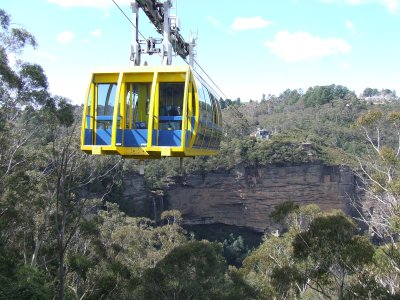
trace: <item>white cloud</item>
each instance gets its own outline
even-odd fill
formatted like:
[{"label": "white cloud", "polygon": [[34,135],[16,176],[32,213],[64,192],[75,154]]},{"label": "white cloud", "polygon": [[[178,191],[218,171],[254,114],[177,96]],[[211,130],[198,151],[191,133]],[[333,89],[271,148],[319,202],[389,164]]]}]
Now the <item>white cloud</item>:
[{"label": "white cloud", "polygon": [[400,0],[320,0],[321,2],[330,4],[333,3],[340,4],[353,5],[374,4],[380,4],[385,6],[390,12],[395,13],[399,12],[400,4]]},{"label": "white cloud", "polygon": [[57,41],[60,43],[65,44],[69,43],[74,39],[75,35],[73,32],[69,31],[64,31],[57,35]]},{"label": "white cloud", "polygon": [[350,30],[354,30],[354,25],[351,21],[347,20],[345,22],[346,29],[347,28]]},{"label": "white cloud", "polygon": [[256,16],[256,17],[247,18],[239,17],[235,19],[231,26],[231,29],[240,31],[244,30],[257,29],[265,27],[273,23],[271,21],[265,20],[261,17],[260,16]]},{"label": "white cloud", "polygon": [[217,28],[221,28],[223,24],[222,23],[220,20],[216,19],[212,16],[208,16],[207,19],[210,24],[214,27]]},{"label": "white cloud", "polygon": [[340,65],[340,66],[342,69],[346,70],[350,68],[350,64],[347,62],[342,62]]},{"label": "white cloud", "polygon": [[391,12],[395,13],[399,11],[400,1],[400,0],[382,0],[379,2],[382,2]]},{"label": "white cloud", "polygon": [[339,38],[321,38],[317,36],[314,36],[306,32],[297,32],[291,33],[287,31],[281,31],[276,34],[273,41],[266,41],[264,45],[275,55],[288,62],[307,61],[337,54],[346,53],[351,50],[351,46],[345,41]]},{"label": "white cloud", "polygon": [[100,37],[102,36],[102,32],[100,28],[99,30],[98,28],[93,31],[89,33],[91,34],[91,35],[95,37]]},{"label": "white cloud", "polygon": [[[64,7],[85,7],[104,8],[102,9],[115,5],[112,1],[108,0],[46,0],[50,3],[51,3]],[[118,2],[117,2],[119,6],[128,5],[131,3],[131,0],[118,0]]]}]

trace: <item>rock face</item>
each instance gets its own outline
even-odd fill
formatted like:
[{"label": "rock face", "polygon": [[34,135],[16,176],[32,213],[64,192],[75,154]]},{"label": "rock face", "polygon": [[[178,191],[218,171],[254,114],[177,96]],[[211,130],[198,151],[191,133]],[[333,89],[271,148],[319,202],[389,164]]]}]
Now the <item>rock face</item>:
[{"label": "rock face", "polygon": [[334,166],[327,166],[319,163],[305,164],[281,165],[272,165],[260,167],[247,167],[239,166],[227,172],[218,172],[203,174],[191,174],[186,178],[173,178],[165,192],[166,209],[178,209],[183,215],[184,223],[188,225],[220,223],[250,228],[260,232],[264,231],[269,225],[269,215],[276,205],[285,201],[292,201],[303,205],[313,203],[319,205],[322,210],[341,209],[348,214],[352,214],[351,198],[355,195],[355,177],[349,168]]},{"label": "rock face", "polygon": [[146,216],[150,214],[149,200],[150,198],[150,192],[146,186],[143,177],[136,173],[130,173],[125,175],[123,180],[124,184],[123,191],[121,197],[118,201],[119,206],[122,211],[131,216]]}]

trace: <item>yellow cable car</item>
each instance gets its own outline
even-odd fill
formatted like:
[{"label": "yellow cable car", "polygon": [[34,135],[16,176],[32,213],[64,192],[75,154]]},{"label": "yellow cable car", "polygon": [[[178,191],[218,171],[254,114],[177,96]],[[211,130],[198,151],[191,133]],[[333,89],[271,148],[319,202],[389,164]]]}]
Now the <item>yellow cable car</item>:
[{"label": "yellow cable car", "polygon": [[189,157],[217,154],[222,135],[222,121],[219,101],[210,88],[187,66],[137,66],[122,72],[101,72],[92,74],[92,78],[84,106],[82,123],[81,142],[81,149],[87,153],[96,155],[113,154],[131,158],[146,159],[166,157]]}]

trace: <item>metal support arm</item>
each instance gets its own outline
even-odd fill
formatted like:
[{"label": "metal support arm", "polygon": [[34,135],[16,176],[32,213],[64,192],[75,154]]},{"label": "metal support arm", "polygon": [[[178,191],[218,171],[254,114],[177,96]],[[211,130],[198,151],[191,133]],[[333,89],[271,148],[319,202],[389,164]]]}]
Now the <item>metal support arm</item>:
[{"label": "metal support arm", "polygon": [[[172,8],[172,4],[171,0],[165,0],[163,3],[158,0],[133,0],[131,5],[133,22],[136,26],[133,35],[133,43],[131,47],[131,59],[135,65],[140,65],[140,54],[143,53],[152,54],[161,52],[163,59],[163,65],[170,65],[172,62],[172,49],[185,60],[193,50],[189,44],[183,38],[179,32],[179,28],[176,26],[177,20],[170,16],[170,9]],[[138,36],[139,32],[138,27],[138,13],[140,7],[155,27],[157,32],[163,35],[162,47],[162,51],[154,47],[155,44],[158,44],[158,40],[151,38],[145,41],[139,41]],[[148,46],[141,50],[140,44],[146,44]],[[172,24],[171,20],[175,20],[174,24]],[[196,45],[192,42],[192,46]],[[149,42],[152,47],[149,47]]]}]

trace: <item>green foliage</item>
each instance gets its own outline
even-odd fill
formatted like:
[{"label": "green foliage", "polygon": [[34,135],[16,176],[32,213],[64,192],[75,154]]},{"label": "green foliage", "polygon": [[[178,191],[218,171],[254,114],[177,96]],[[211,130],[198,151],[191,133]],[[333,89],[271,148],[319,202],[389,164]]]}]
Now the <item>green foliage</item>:
[{"label": "green foliage", "polygon": [[[366,237],[358,235],[358,229],[352,221],[340,212],[322,213],[314,206],[304,206],[296,207],[289,202],[274,209],[279,220],[285,219],[291,221],[287,223],[289,227],[287,232],[280,236],[266,235],[264,243],[245,259],[241,271],[248,283],[260,293],[262,299],[268,299],[272,297],[279,299],[315,299],[319,298],[346,299],[369,299],[368,296],[375,295],[379,300],[389,295],[370,275],[369,271],[373,263],[375,248]],[[361,292],[361,286],[368,286],[370,290]]]},{"label": "green foliage", "polygon": [[[285,228],[280,236],[265,235],[263,243],[249,254],[245,236],[232,234],[218,243],[191,241],[182,226],[182,215],[177,211],[166,211],[160,216],[164,224],[157,226],[149,219],[127,217],[116,205],[105,201],[114,200],[121,195],[123,173],[136,171],[137,164],[124,164],[114,157],[89,157],[79,150],[80,109],[73,107],[67,99],[49,94],[46,73],[40,65],[20,61],[12,67],[7,58],[9,54],[20,54],[26,46],[37,46],[34,36],[24,29],[14,28],[9,15],[0,8],[0,298],[7,299],[133,299],[285,299],[292,298],[388,299],[398,297],[400,257],[397,240],[400,229],[398,197],[400,193],[398,146],[400,116],[398,103],[388,104],[381,109],[367,112],[368,106],[345,87],[333,85],[310,88],[305,94],[300,90],[286,90],[277,97],[270,95],[261,102],[244,103],[239,99],[221,101],[226,126],[220,154],[210,158],[201,157],[185,161],[182,171],[176,158],[146,163],[145,177],[148,189],[162,189],[172,175],[182,179],[193,171],[205,177],[208,172],[228,170],[238,165],[245,166],[322,161],[338,164],[350,164],[352,154],[364,159],[375,158],[365,169],[373,184],[364,186],[391,209],[385,211],[386,223],[380,222],[387,232],[387,243],[375,248],[365,236],[360,236],[356,225],[341,213],[323,214],[316,205],[301,206],[288,202],[277,207],[271,216]],[[273,133],[271,140],[263,141],[248,136],[257,127],[262,127]],[[365,146],[365,134],[369,135],[372,151]],[[379,95],[396,95],[391,90],[382,90]],[[365,89],[364,94],[374,96],[377,91]],[[228,267],[223,256],[232,264],[242,268]]]},{"label": "green foliage", "polygon": [[[353,263],[365,263],[371,260],[373,252],[372,245],[368,251],[363,251],[363,255],[352,250],[355,248],[362,246],[363,239],[360,240],[355,234],[357,229],[354,223],[342,214],[334,214],[322,217],[318,217],[312,222],[308,231],[297,235],[294,241],[294,254],[299,257],[306,258],[315,255],[316,260],[323,258],[323,264],[331,265],[333,260],[337,259],[336,255],[340,253],[343,265]],[[353,257],[353,255],[357,255],[357,257]]]},{"label": "green foliage", "polygon": [[379,93],[378,89],[374,88],[370,88],[369,87],[365,88],[362,94],[365,97],[371,97],[379,95]]},{"label": "green foliage", "polygon": [[367,87],[364,91],[363,90],[362,97],[382,97],[380,98],[388,97],[392,99],[396,99],[396,92],[389,89],[382,89],[380,92],[379,90],[375,88],[371,88]]},{"label": "green foliage", "polygon": [[0,273],[0,282],[2,283],[0,286],[0,299],[47,299],[52,299],[53,286],[50,278],[42,271],[38,269],[27,266],[18,266],[13,273],[8,275],[7,277],[3,277],[4,275]]},{"label": "green foliage", "polygon": [[393,295],[399,295],[399,289],[398,268],[396,267],[400,265],[400,252],[398,248],[398,243],[394,244],[388,244],[378,247],[375,252],[373,259],[374,263],[372,267],[371,272],[374,276],[376,281],[380,283],[377,287],[381,286],[385,288],[386,293],[390,295],[394,298]]},{"label": "green foliage", "polygon": [[247,256],[243,262],[243,266],[240,271],[246,280],[260,295],[260,299],[268,299],[279,296],[279,292],[274,288],[272,275],[275,269],[281,266],[291,266],[293,261],[292,256],[292,249],[291,242],[292,238],[288,235],[281,236],[283,237],[268,236],[263,243],[248,256]]},{"label": "green foliage", "polygon": [[313,88],[308,89],[304,96],[304,105],[307,107],[321,105],[331,102],[336,99],[348,99],[355,98],[355,93],[351,92],[345,87],[338,85],[337,86],[333,84],[328,86],[317,86]]},{"label": "green foliage", "polygon": [[349,276],[357,276],[359,271],[366,265],[372,263],[372,259],[374,252],[374,248],[367,238],[356,235],[357,228],[353,222],[342,214],[335,213],[330,215],[319,217],[313,220],[309,228],[306,232],[300,233],[296,236],[293,242],[293,256],[301,261],[307,262],[307,267],[303,272],[304,279],[309,278],[316,289],[319,289],[322,294],[336,294],[338,298],[343,298],[345,291],[350,288],[348,285]]},{"label": "green foliage", "polygon": [[232,266],[240,267],[241,266],[243,261],[250,251],[248,247],[245,243],[243,238],[239,235],[236,239],[232,233],[231,233],[228,239],[225,239],[223,243],[223,253],[224,257],[229,265],[234,265]]},{"label": "green foliage", "polygon": [[177,210],[170,210],[166,211],[163,211],[161,214],[160,219],[166,223],[168,225],[178,224],[180,225],[182,221],[182,217],[180,212]]},{"label": "green foliage", "polygon": [[222,291],[219,287],[223,286],[224,278],[225,266],[220,247],[216,244],[195,241],[176,248],[162,260],[152,269],[148,269],[145,274],[143,280],[143,299],[189,299],[193,298],[200,299],[215,299],[220,297]]},{"label": "green foliage", "polygon": [[10,15],[6,13],[3,9],[0,9],[0,22],[2,31],[0,34],[0,38],[1,48],[2,48],[10,52],[20,53],[22,49],[29,45],[35,47],[37,46],[37,42],[34,36],[26,30],[21,28],[10,28],[11,23],[11,19]]},{"label": "green foliage", "polygon": [[372,126],[378,122],[382,120],[383,116],[384,116],[382,111],[378,110],[371,110],[373,111],[368,111],[367,113],[362,115],[356,120],[356,124],[360,126]]},{"label": "green foliage", "polygon": [[290,213],[299,209],[299,205],[291,201],[286,201],[274,207],[274,209],[269,216],[275,222],[280,223],[284,221],[289,214]]},{"label": "green foliage", "polygon": [[225,281],[222,292],[223,294],[221,298],[229,300],[255,299],[259,299],[260,297],[259,293],[245,280],[239,270],[238,271],[235,267],[229,266],[228,270],[225,276]]}]

